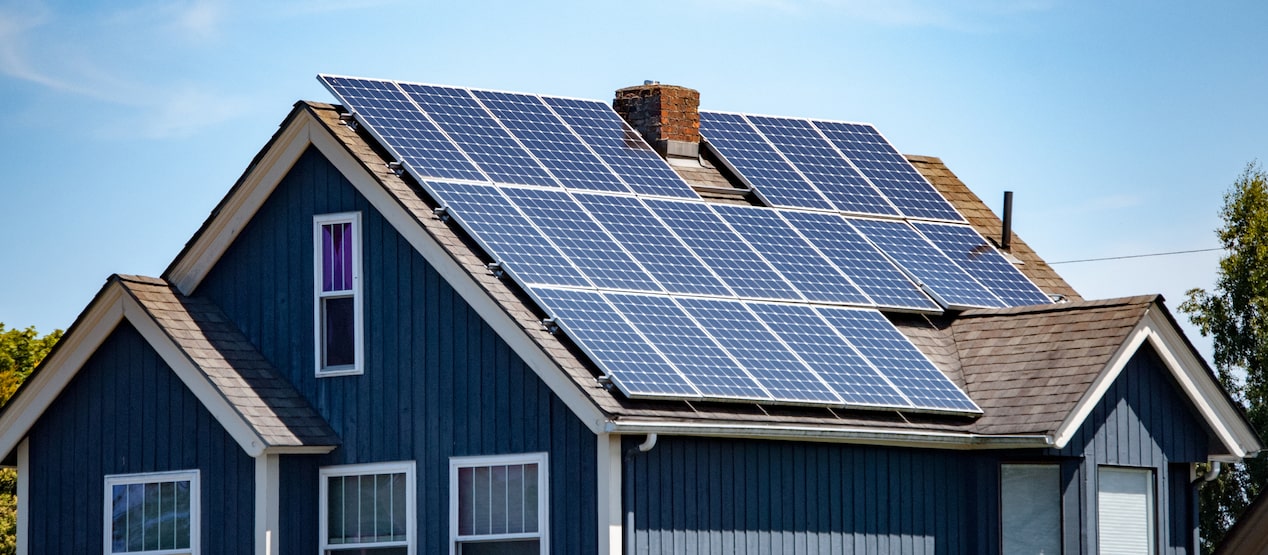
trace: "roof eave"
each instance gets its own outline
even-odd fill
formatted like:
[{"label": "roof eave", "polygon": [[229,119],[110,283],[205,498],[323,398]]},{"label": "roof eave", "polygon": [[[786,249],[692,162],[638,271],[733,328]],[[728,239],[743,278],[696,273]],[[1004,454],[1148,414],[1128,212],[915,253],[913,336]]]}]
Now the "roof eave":
[{"label": "roof eave", "polygon": [[991,435],[961,432],[829,426],[733,423],[712,423],[669,421],[641,421],[609,421],[604,424],[606,433],[632,435],[645,434],[743,439],[788,440],[892,446],[967,450],[976,449],[1043,449],[1053,447],[1053,437],[1040,434],[1021,434]]}]

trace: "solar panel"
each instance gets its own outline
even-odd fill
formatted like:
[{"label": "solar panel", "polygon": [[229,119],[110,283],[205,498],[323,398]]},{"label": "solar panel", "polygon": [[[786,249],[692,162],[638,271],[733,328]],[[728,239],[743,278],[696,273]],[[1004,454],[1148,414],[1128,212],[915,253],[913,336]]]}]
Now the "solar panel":
[{"label": "solar panel", "polygon": [[893,324],[877,311],[819,306],[814,309],[835,328],[837,332],[844,337],[906,397],[918,408],[968,412],[981,412],[974,402],[928,360]]},{"label": "solar panel", "polygon": [[763,116],[746,116],[750,123],[840,211],[885,215],[898,215],[893,206],[806,120]]},{"label": "solar panel", "polygon": [[474,98],[468,90],[455,88],[403,83],[399,85],[409,96],[493,181],[503,183],[554,186],[559,185],[545,170]]},{"label": "solar panel", "polygon": [[526,284],[541,284],[571,286],[591,286],[589,282],[537,228],[516,210],[514,206],[494,186],[434,181],[426,181],[422,184],[443,204],[450,208],[450,214],[485,250],[502,263],[507,271]]},{"label": "solar panel", "polygon": [[564,191],[505,187],[499,187],[517,208],[559,248],[593,284],[599,288],[659,292],[663,290],[640,266],[637,262]]},{"label": "solar panel", "polygon": [[736,295],[743,298],[755,298],[801,300],[801,295],[782,277],[776,272],[712,211],[702,202],[684,202],[649,199],[647,205],[687,246],[727,284]]},{"label": "solar panel", "polygon": [[349,107],[379,141],[419,177],[445,178],[484,181],[488,180],[442,131],[392,82],[325,76],[320,76],[321,81],[345,106]]},{"label": "solar panel", "polygon": [[638,194],[690,198],[699,198],[694,192],[643,139],[639,134],[632,129],[608,106],[602,102],[551,97],[542,97],[546,102],[583,141]]},{"label": "solar panel", "polygon": [[674,367],[644,339],[642,335],[623,318],[610,303],[597,293],[593,292],[534,287],[532,293],[551,315],[557,318],[557,323],[611,379],[614,384],[630,397],[648,396],[655,397],[700,397],[698,393]]},{"label": "solar panel", "polygon": [[907,408],[913,406],[900,393],[845,340],[809,306],[783,303],[763,303],[747,302],[747,306],[786,344],[790,346],[845,402],[854,405]]},{"label": "solar panel", "polygon": [[944,304],[950,307],[1003,307],[1002,301],[949,259],[904,222],[852,219],[848,219],[852,225],[883,252],[890,256],[904,269],[927,287]]},{"label": "solar panel", "polygon": [[716,205],[712,208],[729,224],[808,300],[812,301],[866,305],[874,304],[838,270],[772,209],[733,205]]},{"label": "solar panel", "polygon": [[473,93],[481,102],[566,188],[622,192],[630,192],[629,188],[553,113],[539,97],[531,95],[474,90]]},{"label": "solar panel", "polygon": [[739,301],[730,300],[681,298],[678,303],[736,360],[777,400],[796,403],[841,404],[842,400],[763,325],[761,321]]},{"label": "solar panel", "polygon": [[578,193],[573,196],[665,289],[672,293],[704,295],[733,296],[728,288],[638,199],[634,197]]},{"label": "solar panel", "polygon": [[940,193],[871,125],[818,121],[812,122],[840,151],[844,153],[872,184],[877,188],[905,215],[910,217],[964,221],[962,217]]},{"label": "solar panel", "polygon": [[832,205],[768,142],[741,115],[701,111],[700,116],[701,135],[711,144],[722,159],[735,169],[736,173],[758,192],[761,196],[773,205],[822,209],[833,209]]},{"label": "solar panel", "polygon": [[1009,306],[1019,306],[1041,304],[1048,304],[1052,301],[1046,295],[1012,264],[1005,259],[997,250],[971,227],[964,225],[954,225],[923,222],[913,222],[914,227],[963,268],[1003,300]]},{"label": "solar panel", "polygon": [[838,215],[822,213],[781,210],[781,215],[796,229],[813,244],[857,286],[877,304],[884,307],[928,311],[940,311],[941,307],[931,300],[891,262]]},{"label": "solar panel", "polygon": [[604,296],[661,353],[676,366],[704,397],[718,399],[762,400],[771,398],[753,378],[721,349],[700,326],[669,297],[659,296],[609,293]]}]

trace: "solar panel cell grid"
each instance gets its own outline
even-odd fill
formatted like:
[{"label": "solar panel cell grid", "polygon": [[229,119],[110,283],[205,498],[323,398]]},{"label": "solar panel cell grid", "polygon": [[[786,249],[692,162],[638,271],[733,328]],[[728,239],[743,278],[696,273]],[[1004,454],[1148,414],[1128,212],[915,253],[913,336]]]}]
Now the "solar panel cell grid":
[{"label": "solar panel cell grid", "polygon": [[605,371],[619,388],[629,396],[676,397],[699,397],[698,393],[673,366],[644,339],[616,310],[610,303],[597,293],[593,292],[544,288],[533,288],[533,294],[551,314],[556,316],[567,334],[590,355],[591,359]]},{"label": "solar panel cell grid", "polygon": [[813,301],[865,305],[874,304],[824,257],[773,210],[754,207],[727,205],[717,205],[712,208],[729,224],[808,300]]},{"label": "solar panel cell grid", "polygon": [[557,182],[515,140],[471,95],[469,91],[454,88],[403,84],[402,89],[461,147],[492,180],[497,182],[549,186],[558,186]]},{"label": "solar panel cell grid", "polygon": [[835,208],[787,161],[778,152],[742,115],[700,111],[701,134],[738,173],[766,199],[773,205],[822,209]]},{"label": "solar panel cell grid", "polygon": [[727,353],[717,346],[707,333],[668,296],[657,296],[608,293],[604,295],[630,323],[640,330],[653,346],[675,365],[705,398],[759,400],[771,398]]},{"label": "solar panel cell grid", "polygon": [[815,121],[814,125],[824,133],[837,149],[844,153],[863,174],[905,215],[909,217],[963,221],[963,217],[938,192],[885,138],[870,125]]},{"label": "solar panel cell grid", "polygon": [[441,130],[417,108],[412,101],[391,82],[323,76],[322,80],[341,102],[351,109],[393,154],[420,177],[444,178],[483,181],[488,180]]},{"label": "solar panel cell grid", "polygon": [[912,222],[916,229],[932,242],[953,260],[998,296],[1009,306],[1019,306],[1051,303],[1050,299],[1012,264],[1007,261],[997,250],[971,227],[963,225],[952,225],[918,222]]},{"label": "solar panel cell grid", "polygon": [[974,402],[961,391],[906,339],[896,327],[877,311],[824,307],[814,309],[842,335],[907,398],[917,407],[937,410],[981,412]]},{"label": "solar panel cell grid", "polygon": [[930,299],[890,261],[839,216],[831,214],[781,210],[780,214],[797,229],[879,306],[903,309],[937,311],[941,308]]},{"label": "solar panel cell grid", "polygon": [[950,307],[1003,307],[1002,301],[949,259],[939,250],[927,241],[904,222],[848,219],[851,224],[882,251],[895,259],[901,267],[921,281]]},{"label": "solar panel cell grid", "polygon": [[769,141],[812,183],[817,190],[841,211],[883,215],[898,215],[893,206],[806,120],[760,116],[748,116],[748,120]]},{"label": "solar panel cell grid", "polygon": [[639,194],[688,198],[699,198],[686,183],[646,143],[638,133],[633,130],[609,107],[601,102],[550,97],[543,97],[546,102],[564,121],[607,165],[611,167],[632,190]]},{"label": "solar panel cell grid", "polygon": [[650,273],[668,292],[684,294],[732,296],[730,290],[666,227],[656,217],[638,198],[621,196],[577,193],[574,198]]},{"label": "solar panel cell grid", "polygon": [[906,408],[913,406],[891,384],[821,318],[808,306],[800,305],[750,302],[746,304],[782,341],[788,345],[848,404],[865,406]]},{"label": "solar panel cell grid", "polygon": [[515,208],[495,187],[462,183],[427,181],[422,184],[445,205],[451,209],[451,216],[489,251],[492,256],[503,263],[507,271],[524,283],[569,286],[588,286],[592,285],[581,274],[545,236],[525,218],[517,212]]},{"label": "solar panel cell grid", "polygon": [[843,401],[765,327],[757,317],[737,300],[709,300],[684,298],[677,301],[689,314],[777,400],[796,403],[839,404]]},{"label": "solar panel cell grid", "polygon": [[740,297],[751,298],[801,300],[801,295],[759,256],[704,203],[681,202],[662,200],[648,200],[647,205],[674,233]]},{"label": "solar panel cell grid", "polygon": [[631,192],[629,188],[551,111],[539,97],[521,94],[480,91],[472,92],[492,114],[567,188],[619,192]]},{"label": "solar panel cell grid", "polygon": [[590,217],[588,213],[564,191],[503,187],[499,187],[515,206],[521,210],[538,229],[551,238],[554,243],[595,286],[607,289],[659,292],[663,290],[615,240]]}]

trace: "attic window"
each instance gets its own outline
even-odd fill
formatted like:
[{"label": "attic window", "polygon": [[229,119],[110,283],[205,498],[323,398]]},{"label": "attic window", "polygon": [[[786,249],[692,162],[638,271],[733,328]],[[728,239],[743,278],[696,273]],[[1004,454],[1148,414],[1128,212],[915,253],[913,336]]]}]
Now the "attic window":
[{"label": "attic window", "polygon": [[315,216],[314,223],[315,303],[314,301],[316,371],[319,376],[358,374],[362,372],[363,351],[362,336],[362,305],[360,275],[360,247],[359,212]]}]

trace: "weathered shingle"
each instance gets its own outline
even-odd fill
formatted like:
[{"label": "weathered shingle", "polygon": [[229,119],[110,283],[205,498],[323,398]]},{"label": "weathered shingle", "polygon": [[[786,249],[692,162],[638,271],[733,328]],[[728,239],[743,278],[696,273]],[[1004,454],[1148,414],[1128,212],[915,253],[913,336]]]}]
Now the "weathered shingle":
[{"label": "weathered shingle", "polygon": [[337,446],[341,441],[329,425],[288,381],[282,377],[215,305],[206,299],[185,297],[164,280],[140,276],[115,276],[118,282],[141,306],[159,327],[206,377],[215,390],[233,407],[269,447]]}]

